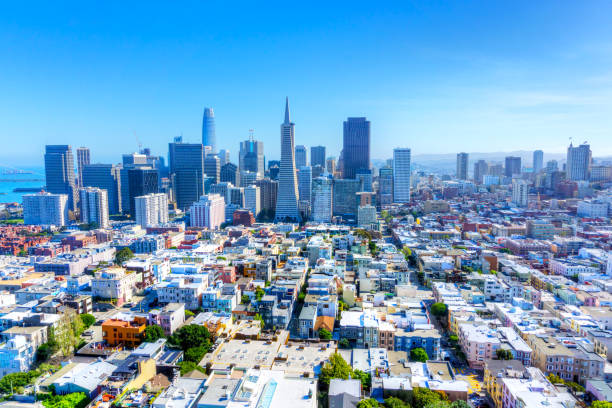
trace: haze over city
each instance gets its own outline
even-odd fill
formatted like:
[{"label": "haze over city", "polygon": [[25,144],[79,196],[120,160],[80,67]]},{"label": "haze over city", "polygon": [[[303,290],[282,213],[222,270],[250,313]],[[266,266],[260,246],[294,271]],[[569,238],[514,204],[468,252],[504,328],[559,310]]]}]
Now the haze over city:
[{"label": "haze over city", "polygon": [[163,155],[171,138],[182,134],[186,141],[198,141],[203,107],[215,108],[219,143],[236,155],[238,143],[253,129],[256,137],[266,142],[266,157],[279,159],[278,119],[285,95],[291,97],[297,144],[326,144],[330,155],[339,156],[343,121],[350,116],[365,116],[372,122],[372,158],[389,159],[392,146],[410,146],[415,154],[528,150],[539,148],[551,153],[564,153],[571,136],[576,144],[588,140],[598,156],[612,155],[610,140],[612,132],[612,26],[609,22],[612,4],[602,1],[578,2],[528,1],[506,2],[468,1],[451,3],[427,2],[390,2],[381,6],[371,2],[285,4],[239,2],[232,11],[222,2],[188,2],[180,8],[158,3],[105,4],[101,5],[39,3],[35,8],[19,2],[2,4],[0,16],[0,106],[3,112],[0,134],[10,141],[0,153],[0,163],[39,165],[44,144],[64,143],[90,146],[95,161],[118,161],[115,150],[138,151],[138,142]]}]

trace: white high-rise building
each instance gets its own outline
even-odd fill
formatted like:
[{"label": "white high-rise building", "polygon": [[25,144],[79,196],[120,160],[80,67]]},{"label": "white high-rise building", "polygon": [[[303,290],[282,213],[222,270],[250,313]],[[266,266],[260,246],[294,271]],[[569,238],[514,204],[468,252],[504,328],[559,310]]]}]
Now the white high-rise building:
[{"label": "white high-rise building", "polygon": [[218,156],[220,160],[220,166],[222,167],[226,164],[231,162],[230,157],[230,151],[226,149],[220,149],[219,152]]},{"label": "white high-rise building", "polygon": [[512,202],[518,206],[525,207],[528,203],[528,193],[529,185],[527,181],[520,179],[512,179]]},{"label": "white high-rise building", "polygon": [[205,227],[209,229],[218,229],[225,220],[225,200],[220,194],[209,194],[201,196],[200,200],[192,204],[190,210],[190,225],[196,227]]},{"label": "white high-rise building", "polygon": [[396,203],[406,203],[410,201],[411,175],[411,149],[407,148],[395,148],[393,154],[393,201]]},{"label": "white high-rise building", "polygon": [[23,196],[23,206],[24,224],[31,225],[42,225],[65,226],[69,221],[68,212],[68,194],[56,194],[44,192],[33,194],[27,194]]},{"label": "white high-rise building", "polygon": [[296,222],[300,221],[298,205],[299,197],[294,152],[294,132],[295,124],[290,121],[288,97],[286,100],[285,117],[283,124],[281,124],[281,162],[279,176],[279,183],[277,197],[275,219],[277,221],[291,221]]},{"label": "white high-rise building", "polygon": [[313,180],[312,185],[312,190],[311,219],[316,222],[331,222],[333,197],[332,190],[333,181],[329,177],[322,176]]},{"label": "white high-rise building", "polygon": [[612,251],[609,251],[608,254],[608,260],[607,264],[606,273],[608,276],[612,276]]},{"label": "white high-rise building", "polygon": [[109,225],[108,195],[106,190],[95,187],[86,187],[80,189],[79,195],[80,199],[80,215],[82,223],[96,223],[101,228],[107,228]]},{"label": "white high-rise building", "polygon": [[140,225],[144,228],[155,225],[163,224],[167,223],[169,219],[168,212],[168,200],[166,194],[162,193],[154,193],[142,196],[135,197],[135,217],[136,223]]},{"label": "white high-rise building", "polygon": [[261,210],[260,197],[260,187],[253,185],[244,188],[244,196],[245,208],[250,210],[256,218],[258,214],[259,214]]},{"label": "white high-rise building", "polygon": [[589,145],[585,143],[574,148],[572,144],[568,147],[567,154],[567,161],[566,166],[567,174],[567,178],[572,181],[584,181],[589,180],[591,168],[591,158],[592,154]]}]

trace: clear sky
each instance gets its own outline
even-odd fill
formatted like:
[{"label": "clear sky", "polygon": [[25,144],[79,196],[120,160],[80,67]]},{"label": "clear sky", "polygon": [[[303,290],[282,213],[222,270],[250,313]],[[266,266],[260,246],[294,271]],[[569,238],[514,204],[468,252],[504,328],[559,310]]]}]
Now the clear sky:
[{"label": "clear sky", "polygon": [[267,159],[278,158],[285,95],[289,96],[296,129],[296,144],[326,144],[329,156],[340,153],[342,121],[348,116],[367,116],[372,122],[372,158],[388,158],[395,146],[412,147],[413,154],[526,150],[540,148],[547,152],[563,152],[572,136],[575,142],[590,141],[595,156],[612,155],[612,1],[473,1],[277,2],[208,1],[154,2],[119,1],[90,5],[85,2],[1,2],[0,7],[0,113],[0,163],[41,163],[45,143],[90,146],[93,161],[120,161],[120,154],[137,150],[137,140],[158,154],[167,155],[167,143],[181,132],[186,141],[200,141],[203,107],[215,108],[218,147],[230,149],[235,162],[239,141],[246,139],[251,128],[258,139],[264,141]]}]

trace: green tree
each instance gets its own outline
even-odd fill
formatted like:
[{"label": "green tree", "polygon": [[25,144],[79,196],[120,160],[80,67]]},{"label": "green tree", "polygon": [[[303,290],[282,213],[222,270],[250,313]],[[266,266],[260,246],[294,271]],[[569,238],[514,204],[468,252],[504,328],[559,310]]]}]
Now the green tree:
[{"label": "green tree", "polygon": [[153,324],[146,327],[145,330],[144,342],[147,342],[152,343],[156,341],[161,338],[165,338],[165,334],[163,328],[158,325]]},{"label": "green tree", "polygon": [[259,321],[261,325],[262,328],[265,327],[265,322],[262,316],[261,315],[257,313],[254,317],[253,320],[255,321]]},{"label": "green tree", "polygon": [[465,401],[463,400],[457,400],[453,402],[452,402],[450,406],[452,408],[471,408],[469,404]]},{"label": "green tree", "polygon": [[193,371],[193,370],[197,370],[205,374],[206,370],[192,361],[182,361],[182,362],[178,364],[180,368],[180,372],[181,376],[183,376]]},{"label": "green tree", "polygon": [[369,249],[371,253],[371,254],[375,256],[378,252],[378,249],[374,241],[370,240],[368,244],[369,245]]},{"label": "green tree", "polygon": [[612,408],[612,402],[604,401],[593,401],[591,407],[594,408]]},{"label": "green tree", "polygon": [[497,349],[496,352],[496,356],[498,360],[512,360],[513,358],[512,352],[510,350],[502,349]]},{"label": "green tree", "polygon": [[207,345],[209,346],[206,346],[194,347],[186,350],[184,354],[184,360],[193,362],[197,364],[199,363],[210,348],[210,344]]},{"label": "green tree", "polygon": [[205,326],[190,324],[191,325],[186,325],[177,330],[172,337],[173,343],[179,346],[184,351],[196,347],[206,347],[210,348],[210,344],[211,334]]},{"label": "green tree", "polygon": [[431,310],[432,314],[437,317],[439,317],[446,316],[447,312],[447,307],[444,303],[440,303],[438,302],[433,304],[432,303]]},{"label": "green tree", "polygon": [[65,357],[73,353],[75,348],[81,341],[80,336],[84,329],[83,321],[79,318],[75,310],[71,309],[66,309],[61,315],[56,327],[54,334],[58,349],[62,354]]},{"label": "green tree", "polygon": [[413,408],[424,408],[430,404],[438,402],[443,400],[442,395],[436,392],[426,388],[417,387],[413,389],[410,403]]},{"label": "green tree", "polygon": [[439,401],[432,402],[427,404],[424,408],[448,408],[450,407],[450,403],[447,401],[443,400],[439,400]]},{"label": "green tree", "polygon": [[37,362],[44,362],[48,360],[53,354],[54,352],[50,345],[47,343],[43,343],[37,349],[35,357]]},{"label": "green tree", "polygon": [[132,258],[133,258],[134,254],[133,253],[129,248],[126,247],[116,252],[115,259],[115,263],[118,265],[123,265],[123,263],[127,261]]},{"label": "green tree", "polygon": [[449,337],[449,341],[453,343],[457,343],[458,341],[458,336],[456,335],[450,335]]},{"label": "green tree", "polygon": [[378,402],[376,399],[370,398],[369,399],[365,399],[360,401],[357,405],[357,408],[375,408],[379,406]]},{"label": "green tree", "polygon": [[352,378],[359,379],[361,382],[362,388],[367,391],[369,391],[371,387],[372,381],[372,377],[370,373],[367,373],[363,371],[357,369],[353,371],[353,375]]},{"label": "green tree", "polygon": [[81,314],[80,317],[81,320],[85,329],[87,329],[93,325],[94,323],[95,325],[96,317],[91,314],[87,313],[85,314]]},{"label": "green tree", "polygon": [[398,398],[394,397],[389,397],[384,400],[384,402],[385,408],[410,408],[410,405]]},{"label": "green tree", "polygon": [[324,328],[320,328],[319,331],[319,338],[322,340],[331,340],[332,336],[332,333]]},{"label": "green tree", "polygon": [[90,401],[87,395],[81,391],[77,393],[72,393],[64,395],[57,395],[51,396],[43,400],[42,403],[46,408],[83,408],[87,406]]},{"label": "green tree", "polygon": [[260,287],[257,287],[255,291],[255,297],[257,301],[260,301],[263,297],[265,295],[265,291]]},{"label": "green tree", "polygon": [[410,358],[412,361],[425,362],[429,359],[429,358],[426,352],[423,348],[419,347],[418,348],[414,348],[410,350]]},{"label": "green tree", "polygon": [[193,312],[189,310],[185,310],[184,315],[185,313],[185,318],[187,318],[191,317],[195,315],[194,312]]},{"label": "green tree", "polygon": [[335,353],[330,356],[329,361],[321,368],[321,372],[319,376],[319,381],[325,386],[329,386],[330,380],[335,378],[340,379],[348,379],[353,372],[351,366],[344,360],[340,354]]},{"label": "green tree", "polygon": [[344,338],[341,338],[338,344],[341,349],[346,349],[350,348],[350,343],[348,339]]},{"label": "green tree", "polygon": [[251,301],[249,296],[245,294],[243,296],[242,294],[241,300],[241,304],[249,304],[250,302]]}]

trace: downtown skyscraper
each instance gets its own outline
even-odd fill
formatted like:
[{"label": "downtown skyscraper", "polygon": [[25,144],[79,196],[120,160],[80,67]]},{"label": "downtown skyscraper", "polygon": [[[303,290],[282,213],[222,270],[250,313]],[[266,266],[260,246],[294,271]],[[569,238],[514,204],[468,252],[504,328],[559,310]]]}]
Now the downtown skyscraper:
[{"label": "downtown skyscraper", "polygon": [[78,181],[78,186],[83,188],[83,166],[90,164],[90,149],[86,147],[78,147],[77,150],[77,159]]},{"label": "downtown skyscraper", "polygon": [[78,191],[75,184],[74,159],[71,146],[67,145],[47,145],[44,156],[46,184],[46,191],[56,194],[64,194],[68,195],[68,208],[74,211],[77,207],[78,197]]},{"label": "downtown skyscraper", "polygon": [[192,143],[182,143],[178,139],[173,143],[169,143],[169,155],[170,173],[173,180],[175,194],[177,206],[182,210],[186,210],[204,194],[204,151],[203,144]]},{"label": "downtown skyscraper", "polygon": [[461,152],[463,153],[457,153],[456,174],[457,179],[462,180],[467,180],[468,178],[468,164],[469,158],[468,153]]},{"label": "downtown skyscraper", "polygon": [[240,143],[239,158],[239,172],[248,171],[258,173],[259,177],[263,177],[265,172],[264,142],[255,140],[252,135],[248,138],[250,139]]},{"label": "downtown skyscraper", "polygon": [[393,203],[406,203],[410,201],[411,177],[411,149],[407,148],[396,148],[393,152]]},{"label": "downtown skyscraper", "polygon": [[342,153],[343,169],[343,177],[346,179],[355,179],[358,170],[365,169],[370,169],[370,122],[364,117],[358,117],[354,118],[348,118],[343,124],[343,149]]},{"label": "downtown skyscraper", "polygon": [[533,153],[533,173],[539,173],[543,168],[543,151],[541,150],[535,150]]},{"label": "downtown skyscraper", "polygon": [[567,152],[567,163],[566,161],[567,178],[572,181],[584,181],[589,180],[591,169],[592,153],[589,145],[585,143],[575,147],[570,143]]},{"label": "downtown skyscraper", "polygon": [[202,126],[202,144],[205,146],[210,146],[211,150],[211,153],[216,153],[216,137],[215,122],[214,113],[212,108],[205,108],[204,110]]},{"label": "downtown skyscraper", "polygon": [[286,102],[284,122],[281,125],[281,158],[278,193],[277,197],[276,208],[275,221],[300,221],[298,205],[299,196],[298,189],[294,154],[295,150],[294,141],[294,132],[295,124],[290,121],[289,104],[287,97]]},{"label": "downtown skyscraper", "polygon": [[314,167],[318,165],[322,167],[323,168],[325,168],[326,164],[326,147],[324,146],[312,146],[310,150],[311,160],[311,166]]}]

